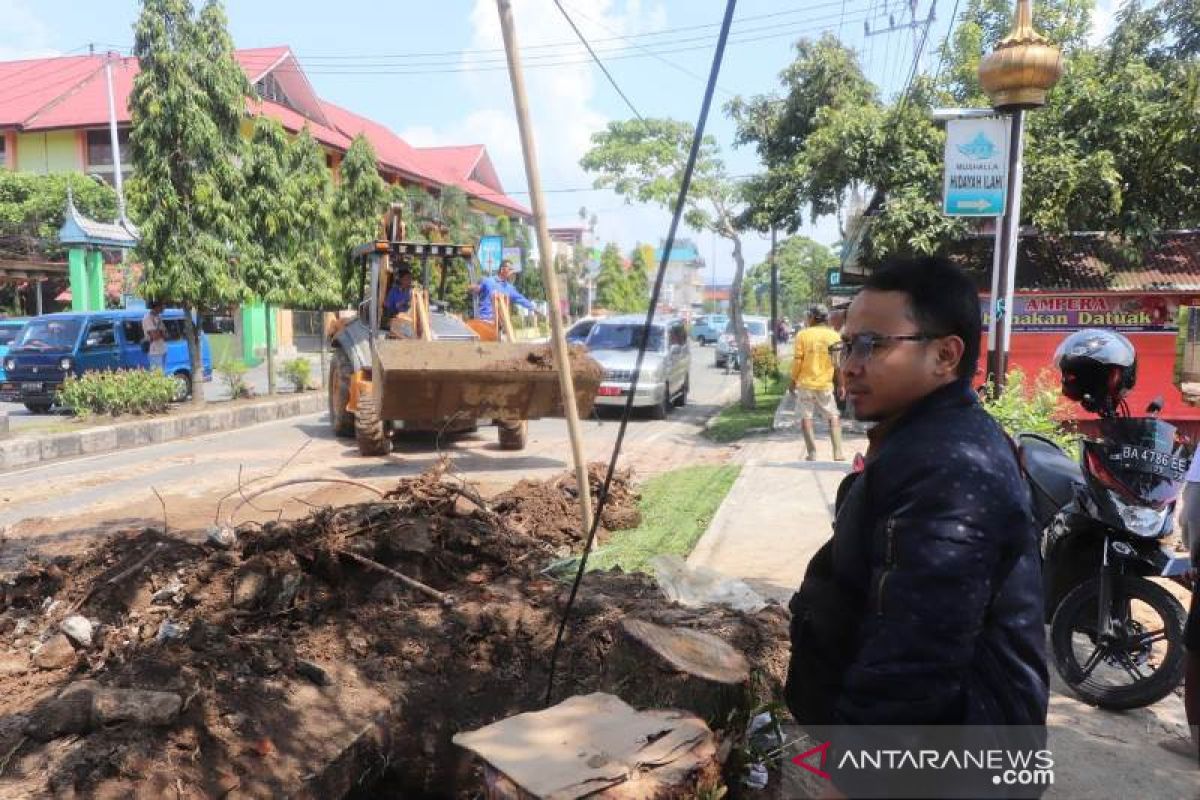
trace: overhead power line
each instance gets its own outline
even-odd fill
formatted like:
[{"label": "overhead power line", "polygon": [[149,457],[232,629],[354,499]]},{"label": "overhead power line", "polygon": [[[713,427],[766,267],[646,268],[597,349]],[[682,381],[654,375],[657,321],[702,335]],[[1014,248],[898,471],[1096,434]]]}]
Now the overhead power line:
[{"label": "overhead power line", "polygon": [[593,49],[591,45],[572,19],[559,0],[554,0],[555,4],[593,59],[615,90],[632,112],[640,121],[645,122],[644,118],[621,88]]}]

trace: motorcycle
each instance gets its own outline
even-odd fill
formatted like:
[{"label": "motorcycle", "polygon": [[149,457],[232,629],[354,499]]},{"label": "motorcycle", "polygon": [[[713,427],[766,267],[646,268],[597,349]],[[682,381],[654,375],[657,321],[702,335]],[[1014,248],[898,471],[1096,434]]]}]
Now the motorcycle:
[{"label": "motorcycle", "polygon": [[1170,424],[1157,418],[1162,401],[1152,402],[1145,417],[1132,417],[1124,401],[1088,408],[1100,413],[1098,437],[1082,439],[1078,464],[1051,440],[1031,433],[1018,436],[1023,469],[1032,492],[1035,517],[1041,530],[1046,611],[1055,668],[1065,683],[1085,702],[1108,710],[1127,709],[1151,705],[1169,694],[1180,683],[1184,666],[1183,637],[1186,613],[1182,605],[1166,588],[1149,578],[1178,578],[1188,571],[1189,560],[1163,543],[1173,531],[1174,511],[1191,458],[1185,441]]}]

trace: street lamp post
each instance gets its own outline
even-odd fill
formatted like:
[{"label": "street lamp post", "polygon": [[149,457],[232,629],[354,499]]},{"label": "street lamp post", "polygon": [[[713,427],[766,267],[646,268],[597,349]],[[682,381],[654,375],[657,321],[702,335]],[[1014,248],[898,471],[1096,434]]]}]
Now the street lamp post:
[{"label": "street lamp post", "polygon": [[998,253],[994,263],[991,324],[989,328],[988,374],[997,395],[1004,390],[1010,345],[1023,178],[1024,112],[1045,105],[1047,92],[1060,78],[1063,70],[1061,52],[1045,37],[1035,31],[1032,22],[1032,0],[1017,0],[1013,31],[998,44],[995,50],[982,60],[978,69],[980,82],[997,112],[1010,115],[1009,167],[1004,214],[998,239]]}]

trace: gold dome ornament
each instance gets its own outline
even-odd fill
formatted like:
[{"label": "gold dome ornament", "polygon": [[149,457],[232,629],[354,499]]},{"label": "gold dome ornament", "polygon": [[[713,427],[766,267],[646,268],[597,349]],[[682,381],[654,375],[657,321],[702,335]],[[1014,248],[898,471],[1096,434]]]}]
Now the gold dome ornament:
[{"label": "gold dome ornament", "polygon": [[1018,0],[1015,14],[1013,31],[999,43],[994,51],[983,58],[978,69],[980,83],[989,96],[994,109],[1001,111],[1036,108],[1045,105],[1047,91],[1056,84],[1063,72],[1062,55],[1058,48],[1045,37],[1034,30],[1032,22],[1032,0]]}]

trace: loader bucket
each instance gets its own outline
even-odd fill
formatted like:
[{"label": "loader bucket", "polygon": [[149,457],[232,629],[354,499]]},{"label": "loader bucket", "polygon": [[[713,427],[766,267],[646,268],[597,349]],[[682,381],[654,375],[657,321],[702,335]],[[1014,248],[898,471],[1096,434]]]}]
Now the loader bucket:
[{"label": "loader bucket", "polygon": [[[382,417],[387,420],[430,421],[457,419],[495,419],[518,420],[563,415],[560,383],[549,345],[497,342],[409,340],[384,340],[377,343],[372,380],[374,390],[379,396]],[[590,415],[604,371],[582,348],[572,348],[570,360],[580,416]]]}]

